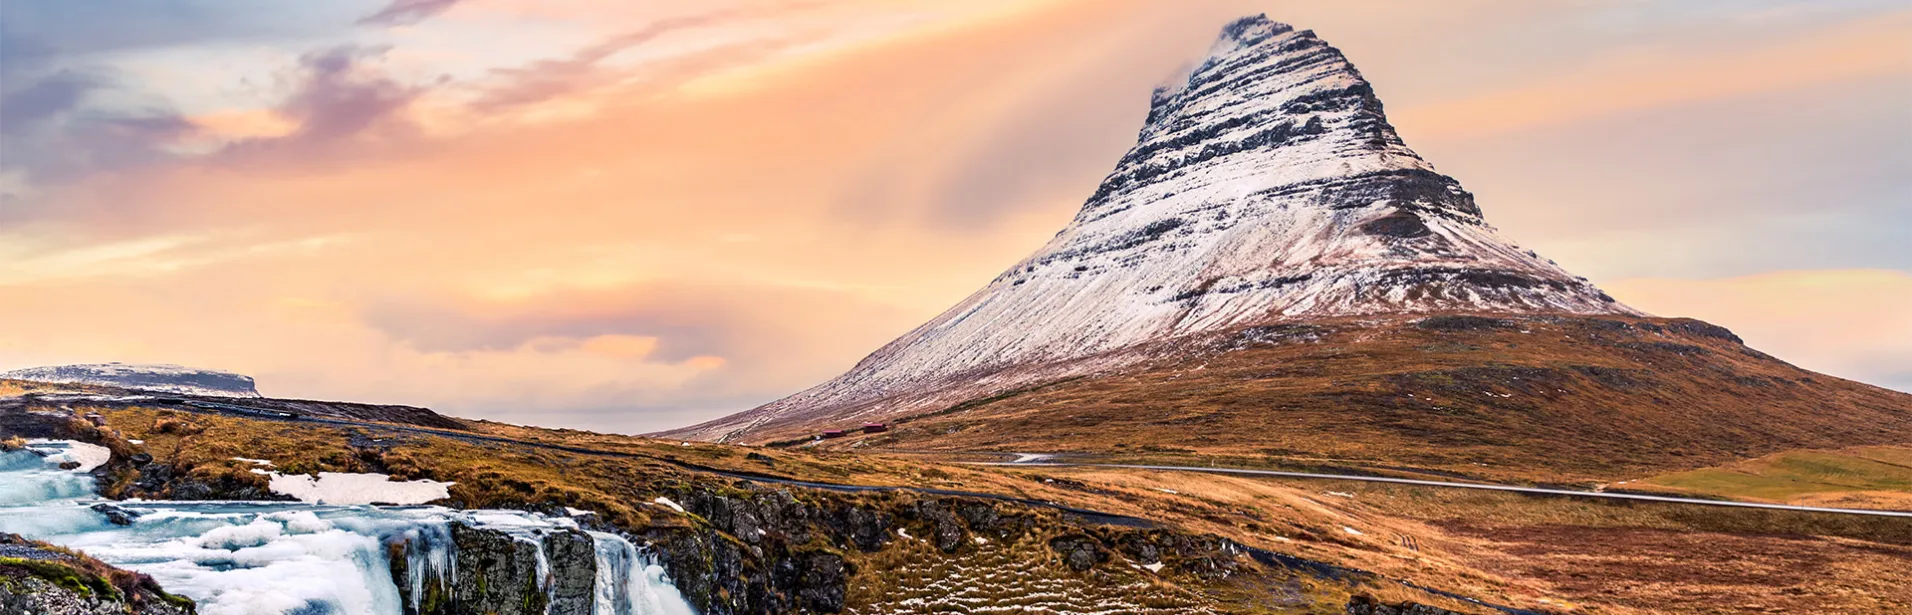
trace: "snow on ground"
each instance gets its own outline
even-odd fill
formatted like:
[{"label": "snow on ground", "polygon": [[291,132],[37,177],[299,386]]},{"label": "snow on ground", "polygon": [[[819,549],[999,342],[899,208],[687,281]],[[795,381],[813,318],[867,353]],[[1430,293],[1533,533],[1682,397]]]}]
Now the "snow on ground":
[{"label": "snow on ground", "polygon": [[271,477],[269,487],[273,492],[291,496],[303,502],[337,505],[384,503],[403,505],[420,504],[449,497],[448,488],[455,483],[426,480],[394,481],[386,474],[321,472],[317,477],[305,475],[285,475],[255,468],[253,472]]},{"label": "snow on ground", "polygon": [[667,497],[659,496],[653,500],[655,503],[669,507],[679,513],[686,513],[685,509],[680,505]]},{"label": "snow on ground", "polygon": [[[1028,614],[1065,615],[1199,615],[1213,612],[1199,597],[1166,588],[1139,574],[1123,579],[1104,577],[1093,580],[1054,562],[1017,557],[1019,550],[1038,545],[1025,543],[1018,547],[1010,541],[964,550],[954,557],[945,556],[931,546],[917,543],[911,548],[924,549],[923,556],[911,560],[911,565],[884,572],[892,582],[879,590],[866,584],[851,586],[852,601],[861,604],[844,609],[850,615],[913,615],[928,613],[1015,615]],[[1145,566],[1129,563],[1134,569],[1164,570],[1160,563]]]},{"label": "snow on ground", "polygon": [[78,472],[89,472],[111,460],[111,451],[105,447],[83,442],[64,440],[34,439],[28,441],[28,448],[44,455],[49,464],[56,466],[68,462],[75,462],[80,465],[72,470]]}]

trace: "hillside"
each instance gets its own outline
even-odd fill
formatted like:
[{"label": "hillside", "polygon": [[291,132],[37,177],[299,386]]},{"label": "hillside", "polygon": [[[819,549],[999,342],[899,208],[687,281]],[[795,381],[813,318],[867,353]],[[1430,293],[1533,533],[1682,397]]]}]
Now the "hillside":
[{"label": "hillside", "polygon": [[[1360,318],[1246,328],[1173,344],[1143,363],[957,401],[938,402],[897,418],[888,433],[822,441],[821,446],[909,450],[1071,452],[1135,459],[1222,458],[1239,464],[1378,469],[1398,467],[1503,479],[1596,483],[1632,479],[1795,449],[1912,442],[1912,395],[1812,373],[1751,349],[1725,329],[1689,319],[1437,316],[1424,318]],[[805,439],[811,424],[766,425],[766,439]],[[852,408],[825,425],[851,425],[858,419]]]}]

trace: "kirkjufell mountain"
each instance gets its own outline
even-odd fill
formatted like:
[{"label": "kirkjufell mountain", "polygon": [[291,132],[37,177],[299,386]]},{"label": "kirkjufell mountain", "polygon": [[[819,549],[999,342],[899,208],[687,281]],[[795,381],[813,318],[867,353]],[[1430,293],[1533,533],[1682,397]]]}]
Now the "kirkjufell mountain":
[{"label": "kirkjufell mountain", "polygon": [[724,442],[795,443],[869,422],[898,423],[882,436],[830,442],[918,450],[1110,450],[1121,447],[1321,459],[1381,459],[1452,468],[1477,468],[1483,454],[1587,476],[1611,474],[1617,456],[1642,466],[1679,464],[1667,455],[1730,459],[1748,452],[1893,441],[1897,429],[1912,427],[1912,396],[1808,372],[1746,347],[1726,329],[1690,319],[1654,318],[1616,301],[1593,284],[1497,233],[1467,191],[1405,145],[1388,121],[1373,88],[1341,52],[1312,33],[1256,16],[1232,22],[1184,82],[1156,90],[1137,142],[1053,240],[959,304],[877,351],[831,381],[755,409],[666,434]]},{"label": "kirkjufell mountain", "polygon": [[1139,138],[1066,227],[1047,244],[950,310],[885,346],[835,380],[757,409],[685,430],[692,437],[724,441],[796,411],[867,403],[897,392],[939,387],[952,380],[985,378],[1006,368],[1066,362],[1146,342],[1261,322],[1386,313],[1484,312],[1638,315],[1585,280],[1503,237],[1486,221],[1471,194],[1405,145],[1388,122],[1373,88],[1342,52],[1310,32],[1254,15],[1231,23],[1183,83],[1157,89]]}]

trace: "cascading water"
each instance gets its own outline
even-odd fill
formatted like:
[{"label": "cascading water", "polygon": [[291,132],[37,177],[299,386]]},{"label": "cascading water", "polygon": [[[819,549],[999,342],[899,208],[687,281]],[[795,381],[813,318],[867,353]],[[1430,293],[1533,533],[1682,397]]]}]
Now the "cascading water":
[{"label": "cascading water", "polygon": [[[434,506],[342,506],[279,502],[109,502],[98,498],[86,463],[73,470],[61,470],[57,463],[74,460],[68,446],[40,441],[29,450],[0,453],[0,530],[77,549],[108,563],[152,575],[166,590],[195,599],[202,615],[398,615],[421,612],[431,588],[450,588],[458,583],[459,553],[452,526],[498,533],[537,547],[536,586],[550,597],[554,585],[544,546],[547,536],[578,531],[576,520],[517,511],[493,510],[464,511]],[[590,608],[592,615],[688,615],[695,612],[665,575],[654,556],[613,533],[588,532],[597,553]],[[133,517],[129,525],[116,525],[90,507],[106,502]],[[405,578],[393,579],[393,570],[402,570]]]},{"label": "cascading water", "polygon": [[649,553],[642,552],[627,540],[617,535],[600,532],[589,532],[595,541],[598,565],[595,585],[593,615],[690,615],[694,612],[664,575],[664,570]]}]

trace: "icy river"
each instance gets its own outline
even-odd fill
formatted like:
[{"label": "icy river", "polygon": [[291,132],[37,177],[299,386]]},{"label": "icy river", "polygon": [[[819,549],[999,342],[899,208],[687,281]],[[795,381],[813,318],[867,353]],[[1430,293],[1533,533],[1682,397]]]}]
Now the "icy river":
[{"label": "icy river", "polygon": [[[456,581],[458,551],[452,538],[452,524],[503,533],[516,540],[540,545],[552,533],[580,529],[576,519],[505,510],[457,510],[435,506],[330,505],[294,502],[199,502],[107,501],[97,496],[90,468],[104,462],[104,449],[83,444],[41,441],[26,450],[0,452],[0,530],[72,548],[114,565],[150,575],[168,591],[194,599],[203,615],[400,615],[407,611],[402,594],[415,603],[429,582],[444,586]],[[651,555],[619,535],[592,531],[596,562],[591,611],[595,615],[688,615],[694,612]],[[387,544],[411,544],[403,550],[405,578],[395,578]],[[127,513],[129,524],[116,524],[92,506],[105,502]],[[538,572],[549,570],[539,547]],[[553,584],[548,577],[538,582],[547,593]],[[80,467],[63,471],[61,462],[76,462]]]}]

